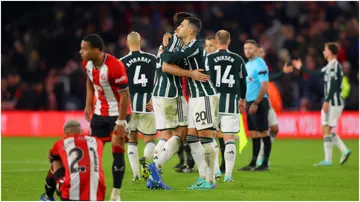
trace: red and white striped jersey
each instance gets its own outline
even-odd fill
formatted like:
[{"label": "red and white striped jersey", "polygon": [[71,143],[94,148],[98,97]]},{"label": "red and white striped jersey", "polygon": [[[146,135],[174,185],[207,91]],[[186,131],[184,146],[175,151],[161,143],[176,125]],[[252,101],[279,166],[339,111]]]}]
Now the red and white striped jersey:
[{"label": "red and white striped jersey", "polygon": [[63,139],[56,142],[50,152],[53,157],[57,159],[60,159],[65,169],[65,174],[62,185],[60,187],[60,194],[63,199],[74,200],[80,200],[91,201],[95,200],[100,201],[104,200],[106,189],[102,164],[102,159],[103,143],[95,137],[82,135],[71,135],[73,136],[68,136]]},{"label": "red and white striped jersey", "polygon": [[[120,90],[126,89],[128,86],[128,79],[125,67],[123,63],[113,56],[109,54],[105,54],[105,58],[103,63],[98,70],[96,68],[92,61],[83,61],[82,64],[85,69],[87,76],[93,84],[95,90],[96,104],[95,102],[94,114],[102,116],[118,116],[118,105],[120,100],[120,96],[118,92]],[[128,114],[131,114],[131,108],[129,103]]]}]

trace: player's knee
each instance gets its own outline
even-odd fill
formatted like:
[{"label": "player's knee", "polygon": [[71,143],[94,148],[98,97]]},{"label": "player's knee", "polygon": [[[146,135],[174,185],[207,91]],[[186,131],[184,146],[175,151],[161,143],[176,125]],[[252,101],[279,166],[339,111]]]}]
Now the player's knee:
[{"label": "player's knee", "polygon": [[125,153],[125,150],[123,146],[119,145],[112,145],[112,153]]}]

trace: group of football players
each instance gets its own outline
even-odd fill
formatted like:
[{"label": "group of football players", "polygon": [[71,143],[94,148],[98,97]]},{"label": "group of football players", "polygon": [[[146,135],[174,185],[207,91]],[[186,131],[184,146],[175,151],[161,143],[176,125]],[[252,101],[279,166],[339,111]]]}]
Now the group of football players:
[{"label": "group of football players", "polygon": [[[81,43],[80,53],[87,76],[87,92],[85,118],[90,122],[91,136],[82,135],[80,124],[74,120],[64,124],[65,138],[55,143],[49,155],[52,166],[46,178],[45,193],[41,200],[51,200],[56,189],[62,200],[104,200],[105,188],[102,164],[102,142],[111,142],[113,157],[112,173],[113,177],[113,188],[110,200],[120,200],[120,191],[125,170],[124,154],[126,141],[128,145],[127,152],[133,174],[133,182],[139,181],[142,176],[146,179],[146,186],[150,189],[173,189],[162,180],[162,168],[167,161],[183,147],[187,153],[188,165],[177,169],[182,172],[191,172],[196,164],[199,175],[197,180],[187,188],[193,190],[208,190],[217,187],[216,180],[224,174],[224,182],[233,182],[232,172],[235,164],[236,154],[235,140],[240,129],[240,112],[247,112],[247,124],[252,140],[253,152],[250,164],[238,170],[245,171],[267,171],[272,143],[279,130],[275,113],[269,102],[267,92],[268,82],[294,70],[293,66],[300,70],[302,60],[295,60],[290,64],[285,64],[281,72],[269,76],[268,68],[263,59],[264,53],[255,40],[247,40],[244,45],[244,54],[248,60],[247,64],[238,54],[229,51],[230,33],[225,30],[218,31],[214,36],[206,38],[205,47],[197,38],[202,28],[201,20],[189,13],[181,12],[174,15],[175,31],[165,34],[157,56],[141,51],[141,36],[136,32],[129,33],[127,37],[128,54],[119,59],[104,52],[104,43],[99,35],[93,34],[86,36]],[[336,143],[342,152],[341,164],[345,162],[351,153],[337,135],[331,133],[331,129],[335,126],[343,107],[343,102],[339,92],[341,88],[339,81],[343,71],[336,60],[337,49],[331,44],[325,44],[324,56],[332,66],[328,65],[322,70],[327,82],[325,93],[326,99],[322,110],[324,133],[324,145],[326,157],[319,165],[331,165],[330,142]],[[139,132],[143,135],[145,146],[140,159],[137,146]],[[218,154],[222,152],[223,164],[219,166]],[[160,138],[156,145],[155,138],[159,132]],[[215,138],[219,138],[220,150]]]}]

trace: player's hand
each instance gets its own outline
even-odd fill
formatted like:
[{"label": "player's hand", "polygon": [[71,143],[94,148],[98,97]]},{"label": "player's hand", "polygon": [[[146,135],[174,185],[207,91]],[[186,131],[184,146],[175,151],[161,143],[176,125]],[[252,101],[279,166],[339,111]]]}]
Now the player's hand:
[{"label": "player's hand", "polygon": [[161,53],[162,54],[164,51],[163,46],[160,46],[158,52],[157,56],[158,55],[159,57]]},{"label": "player's hand", "polygon": [[255,114],[257,111],[258,105],[254,103],[253,102],[250,106],[249,110],[249,114]]},{"label": "player's hand", "polygon": [[291,64],[285,63],[283,67],[283,72],[286,74],[293,72],[293,66]]},{"label": "player's hand", "polygon": [[122,137],[126,138],[127,136],[127,130],[126,125],[115,125],[113,132],[114,134],[119,136]]},{"label": "player's hand", "polygon": [[330,112],[329,111],[329,103],[328,102],[324,102],[322,106],[322,110],[326,113]]},{"label": "player's hand", "polygon": [[299,70],[300,70],[302,66],[302,62],[301,59],[296,59],[292,60],[292,63],[293,67],[294,67]]},{"label": "player's hand", "polygon": [[246,103],[244,99],[240,99],[239,102],[239,109],[241,113],[245,112],[246,108]]},{"label": "player's hand", "polygon": [[163,37],[163,45],[166,46],[169,44],[169,40],[173,37],[172,36],[170,33],[166,33]]},{"label": "player's hand", "polygon": [[150,99],[150,101],[146,104],[146,108],[150,111],[153,111],[152,99]]},{"label": "player's hand", "polygon": [[206,74],[202,73],[205,70],[203,69],[199,69],[191,71],[191,77],[192,79],[197,81],[206,82],[210,80],[210,76]]},{"label": "player's hand", "polygon": [[84,112],[85,121],[86,119],[89,123],[91,120],[91,116],[92,110],[93,112],[92,106],[86,106]]}]

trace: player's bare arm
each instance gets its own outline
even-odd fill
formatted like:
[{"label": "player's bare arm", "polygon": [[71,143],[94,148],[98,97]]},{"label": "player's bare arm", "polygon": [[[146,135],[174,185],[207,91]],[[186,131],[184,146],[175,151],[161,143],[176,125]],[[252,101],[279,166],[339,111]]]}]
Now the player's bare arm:
[{"label": "player's bare arm", "polygon": [[178,66],[166,63],[164,63],[162,67],[162,71],[176,76],[185,76],[197,81],[206,82],[210,79],[210,76],[206,74],[202,73],[205,70],[203,69],[191,70],[187,70],[183,69]]},{"label": "player's bare arm", "polygon": [[251,105],[249,111],[252,114],[256,113],[258,106],[263,99],[268,90],[268,81],[263,81],[265,82],[261,82],[261,85],[259,93],[256,99]]},{"label": "player's bare arm", "polygon": [[115,128],[114,127],[114,132],[121,137],[126,137],[126,125],[125,121],[127,113],[129,102],[130,97],[129,88],[126,88],[118,91],[120,98],[118,110],[119,113]]},{"label": "player's bare arm", "polygon": [[86,87],[86,104],[84,112],[85,119],[90,122],[91,121],[91,117],[90,116],[93,109],[94,89],[93,85],[89,78],[87,78]]}]

